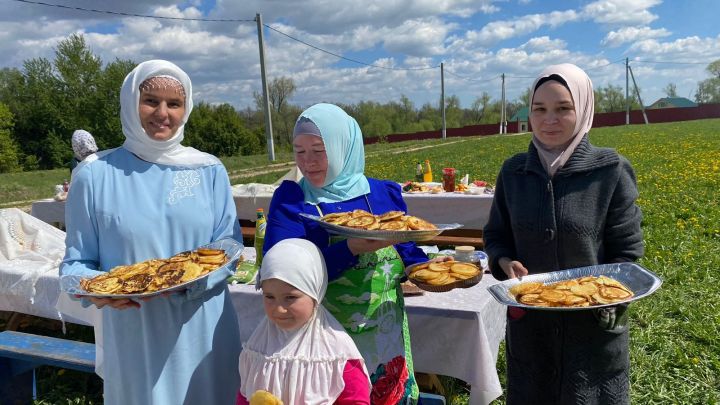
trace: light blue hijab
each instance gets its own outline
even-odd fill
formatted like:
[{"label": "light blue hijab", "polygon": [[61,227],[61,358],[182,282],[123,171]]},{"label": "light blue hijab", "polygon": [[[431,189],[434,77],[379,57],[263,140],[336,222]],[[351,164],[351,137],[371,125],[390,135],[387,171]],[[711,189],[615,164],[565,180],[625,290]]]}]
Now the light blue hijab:
[{"label": "light blue hijab", "polygon": [[304,134],[320,136],[324,143],[328,161],[328,167],[324,185],[320,188],[314,187],[305,177],[298,182],[304,193],[305,201],[312,204],[340,202],[352,199],[370,192],[369,182],[364,175],[364,150],[362,133],[355,119],[350,116],[338,106],[332,104],[320,103],[310,107],[301,114],[296,123],[293,137]]}]

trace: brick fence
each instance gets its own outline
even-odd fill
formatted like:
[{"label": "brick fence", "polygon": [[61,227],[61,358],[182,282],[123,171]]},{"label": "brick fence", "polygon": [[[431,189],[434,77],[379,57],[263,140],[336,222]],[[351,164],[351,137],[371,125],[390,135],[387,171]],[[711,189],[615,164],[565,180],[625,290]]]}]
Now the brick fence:
[{"label": "brick fence", "polygon": [[[653,109],[646,110],[648,121],[652,123],[670,122],[714,118],[720,118],[720,104],[704,104],[696,107]],[[499,133],[499,124],[474,125],[457,128],[447,128],[446,133],[447,138],[456,137],[479,136],[494,135]],[[625,125],[625,111],[621,112],[601,113],[594,114],[593,127],[600,127]],[[413,140],[438,139],[442,136],[440,130],[403,134],[391,134],[386,137],[387,142],[396,142]],[[630,114],[630,124],[643,124],[644,121],[641,110],[632,110]],[[508,122],[507,133],[518,133],[518,122]],[[364,138],[364,144],[373,144],[379,141],[378,137]]]}]

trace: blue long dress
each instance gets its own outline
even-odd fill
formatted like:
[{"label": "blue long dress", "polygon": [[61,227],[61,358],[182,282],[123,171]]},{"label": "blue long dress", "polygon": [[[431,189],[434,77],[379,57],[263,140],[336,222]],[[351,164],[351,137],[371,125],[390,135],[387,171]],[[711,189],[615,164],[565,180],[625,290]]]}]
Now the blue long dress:
[{"label": "blue long dress", "polygon": [[[60,269],[61,274],[92,276],[117,266],[155,258],[163,258],[227,237],[239,239],[240,233],[227,172],[221,164],[188,169],[145,162],[123,148],[118,148],[75,171],[66,208],[66,254]],[[215,272],[212,277],[184,292],[140,302],[142,307],[122,310],[103,307],[104,347],[104,404],[233,404],[239,384],[238,359],[241,350],[238,324],[225,281],[228,273]]]}]

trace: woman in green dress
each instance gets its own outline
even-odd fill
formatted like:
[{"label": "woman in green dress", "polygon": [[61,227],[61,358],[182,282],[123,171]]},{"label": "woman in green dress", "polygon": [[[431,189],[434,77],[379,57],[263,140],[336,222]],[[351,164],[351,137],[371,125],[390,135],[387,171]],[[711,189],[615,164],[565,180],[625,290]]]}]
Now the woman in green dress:
[{"label": "woman in green dress", "polygon": [[264,252],[281,240],[289,238],[303,238],[311,241],[320,248],[326,261],[330,283],[323,304],[341,323],[353,339],[364,358],[373,384],[370,403],[377,404],[413,403],[417,401],[418,389],[414,378],[408,326],[400,283],[403,279],[405,266],[429,260],[413,242],[399,243],[395,242],[331,236],[315,222],[299,215],[301,213],[320,215],[361,209],[377,215],[392,211],[407,211],[399,184],[392,182],[364,177],[364,154],[362,134],[356,121],[337,106],[330,104],[316,104],[302,113],[296,123],[293,136],[293,145],[296,164],[304,176],[299,182],[284,181],[275,192],[270,206],[265,238]]}]

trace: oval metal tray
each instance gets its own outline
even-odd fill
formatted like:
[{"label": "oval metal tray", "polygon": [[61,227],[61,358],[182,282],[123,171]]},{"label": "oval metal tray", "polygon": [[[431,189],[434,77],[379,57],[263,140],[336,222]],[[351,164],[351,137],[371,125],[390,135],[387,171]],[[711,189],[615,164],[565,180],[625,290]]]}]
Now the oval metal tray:
[{"label": "oval metal tray", "polygon": [[433,224],[438,228],[433,230],[417,230],[399,231],[377,230],[368,230],[352,228],[328,223],[321,220],[321,217],[304,213],[300,213],[299,215],[312,221],[316,222],[330,233],[347,237],[369,239],[380,240],[403,241],[425,241],[430,240],[444,231],[448,230],[461,228],[463,225],[458,223],[448,224]]},{"label": "oval metal tray", "polygon": [[185,289],[219,271],[224,271],[228,272],[228,276],[232,275],[234,271],[234,265],[239,258],[243,250],[243,245],[232,238],[226,238],[198,247],[200,248],[223,249],[229,261],[224,265],[214,270],[195,279],[164,289],[152,292],[131,294],[105,294],[91,293],[84,290],[80,287],[80,281],[85,277],[74,275],[64,275],[60,277],[60,291],[74,295],[88,297],[111,298],[140,298],[156,296],[163,293],[181,290]]},{"label": "oval metal tray", "polygon": [[[606,264],[584,267],[526,276],[522,280],[514,279],[507,280],[488,287],[490,294],[499,302],[505,305],[533,309],[555,311],[575,311],[612,306],[622,303],[629,303],[645,297],[656,291],[661,286],[662,281],[657,275],[637,264],[629,263]],[[509,290],[513,286],[525,282],[541,282],[546,284],[587,276],[599,276],[602,275],[608,276],[622,283],[633,291],[634,296],[629,299],[609,304],[596,305],[585,307],[544,307],[527,305],[517,302]]]}]

